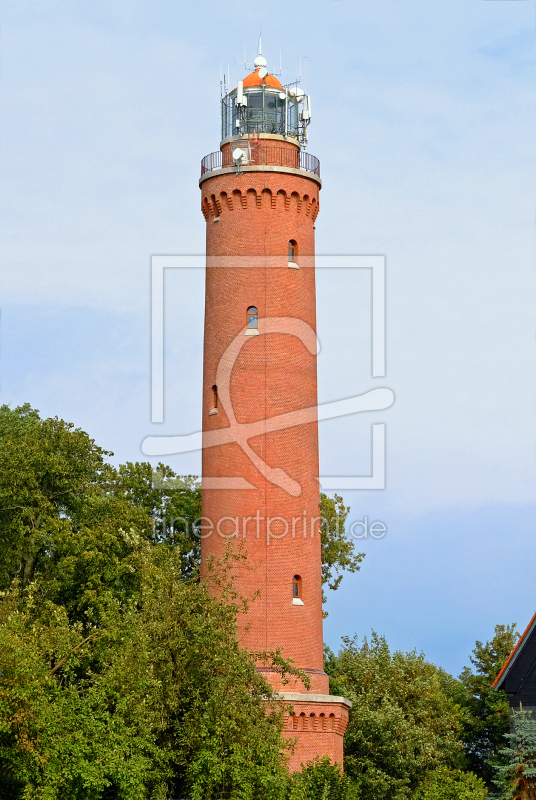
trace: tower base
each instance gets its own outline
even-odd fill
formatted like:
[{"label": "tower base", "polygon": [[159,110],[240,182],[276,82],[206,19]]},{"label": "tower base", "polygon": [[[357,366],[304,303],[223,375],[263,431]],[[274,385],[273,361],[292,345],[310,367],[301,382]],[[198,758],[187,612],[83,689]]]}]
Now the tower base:
[{"label": "tower base", "polygon": [[279,692],[279,698],[292,705],[292,712],[285,712],[283,736],[287,739],[297,740],[294,752],[289,759],[290,772],[299,770],[310,760],[327,755],[333,764],[339,764],[342,772],[343,762],[343,737],[348,724],[349,714],[352,703],[344,697],[326,695],[289,692]]}]

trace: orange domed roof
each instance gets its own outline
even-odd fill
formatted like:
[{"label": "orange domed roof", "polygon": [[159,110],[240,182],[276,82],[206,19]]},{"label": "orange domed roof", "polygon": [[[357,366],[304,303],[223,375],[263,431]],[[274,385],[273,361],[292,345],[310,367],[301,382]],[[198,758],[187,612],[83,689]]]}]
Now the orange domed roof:
[{"label": "orange domed roof", "polygon": [[244,88],[259,86],[265,85],[271,88],[277,88],[283,90],[283,86],[277,78],[271,74],[267,74],[263,80],[258,74],[259,68],[252,73],[245,78],[244,77],[243,84]]}]

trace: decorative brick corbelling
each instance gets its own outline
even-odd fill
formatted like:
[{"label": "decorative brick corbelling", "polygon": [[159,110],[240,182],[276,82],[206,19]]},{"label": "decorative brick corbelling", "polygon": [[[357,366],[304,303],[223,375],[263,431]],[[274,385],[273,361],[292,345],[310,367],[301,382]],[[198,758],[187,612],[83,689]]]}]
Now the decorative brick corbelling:
[{"label": "decorative brick corbelling", "polygon": [[[305,216],[310,218],[314,223],[319,209],[318,200],[306,193],[302,197],[296,190],[290,195],[283,189],[272,190],[269,186],[259,189],[251,187],[244,191],[233,189],[231,194],[224,190],[217,195],[203,196],[201,210],[207,221],[210,216],[221,216],[222,210],[226,208],[231,211],[236,210],[233,201],[233,195],[240,200],[240,205],[242,209],[255,208],[259,210],[264,208],[276,211],[277,207],[277,198],[281,197],[285,211],[290,211],[292,198],[295,203],[296,212],[300,214],[305,205]],[[269,198],[263,206],[263,197]],[[252,199],[248,203],[248,196]]]},{"label": "decorative brick corbelling", "polygon": [[287,192],[283,189],[279,189],[277,193],[277,195],[281,195],[283,199],[283,204],[286,211],[288,211],[290,207],[290,198],[287,194]]},{"label": "decorative brick corbelling", "polygon": [[222,208],[222,206],[220,198],[212,194],[211,199],[212,203],[214,212],[215,212],[215,216],[220,216]]},{"label": "decorative brick corbelling", "polygon": [[[300,769],[301,765],[312,759],[319,754],[328,755],[332,763],[343,764],[343,739],[349,720],[349,710],[351,703],[343,698],[326,696],[324,700],[320,702],[309,699],[302,695],[305,699],[298,701],[294,700],[290,702],[291,710],[285,710],[283,716],[283,736],[288,740],[295,741],[297,745],[295,751],[290,757],[289,767],[292,771]],[[289,704],[285,699],[285,705]]]}]

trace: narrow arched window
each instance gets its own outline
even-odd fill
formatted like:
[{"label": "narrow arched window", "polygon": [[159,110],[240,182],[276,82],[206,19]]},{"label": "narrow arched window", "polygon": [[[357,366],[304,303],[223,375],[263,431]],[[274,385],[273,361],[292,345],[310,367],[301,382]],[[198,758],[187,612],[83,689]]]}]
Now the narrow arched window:
[{"label": "narrow arched window", "polygon": [[248,308],[247,313],[247,329],[258,329],[258,309],[252,306]]},{"label": "narrow arched window", "polygon": [[298,575],[294,575],[292,584],[293,594],[293,598],[301,598],[301,577]]},{"label": "narrow arched window", "polygon": [[218,414],[218,389],[217,385],[212,385],[212,407],[209,412],[209,416]]},{"label": "narrow arched window", "polygon": [[288,244],[288,262],[295,262],[297,259],[297,244],[295,240],[290,240]]}]

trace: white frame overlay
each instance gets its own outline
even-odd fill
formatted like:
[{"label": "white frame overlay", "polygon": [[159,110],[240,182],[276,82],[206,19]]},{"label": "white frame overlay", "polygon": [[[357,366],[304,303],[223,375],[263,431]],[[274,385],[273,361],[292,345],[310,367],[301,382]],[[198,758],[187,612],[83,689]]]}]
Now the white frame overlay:
[{"label": "white frame overlay", "polygon": [[[158,424],[164,422],[164,274],[166,269],[196,268],[205,270],[206,256],[156,255],[151,258],[151,422]],[[315,260],[315,269],[343,268],[352,269],[369,269],[372,273],[371,293],[372,321],[371,330],[372,378],[386,377],[386,257],[382,255],[358,255],[338,256],[316,255]],[[372,423],[371,476],[318,476],[322,489],[333,490],[385,490],[386,480],[386,423]],[[320,404],[317,408],[319,421],[368,410],[379,410],[388,408],[394,401],[394,395],[391,389],[381,388],[343,400]],[[147,436],[142,443],[142,451],[147,455],[166,455],[202,449],[202,436],[200,431],[186,436]],[[241,489],[255,489],[245,479],[240,477],[218,478],[202,478],[204,488]],[[367,397],[373,405],[367,407]],[[250,259],[245,267],[252,265]]]}]

